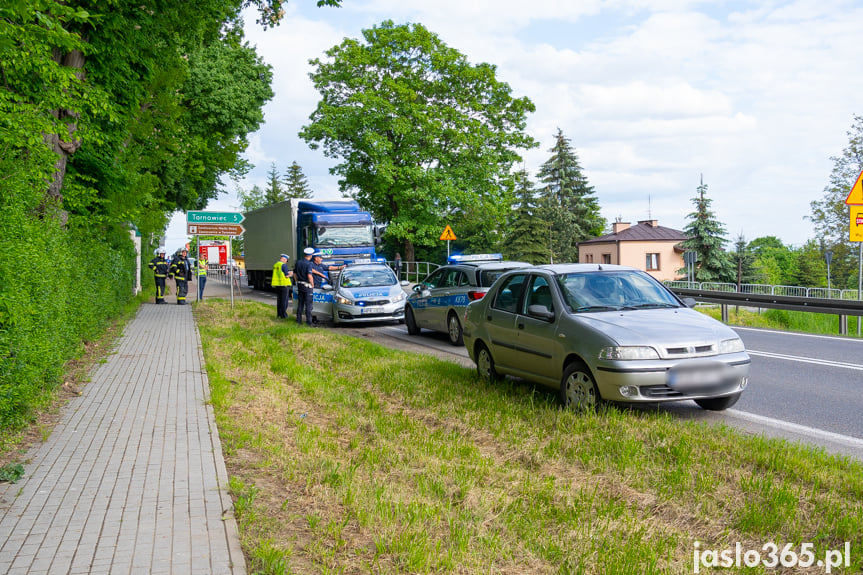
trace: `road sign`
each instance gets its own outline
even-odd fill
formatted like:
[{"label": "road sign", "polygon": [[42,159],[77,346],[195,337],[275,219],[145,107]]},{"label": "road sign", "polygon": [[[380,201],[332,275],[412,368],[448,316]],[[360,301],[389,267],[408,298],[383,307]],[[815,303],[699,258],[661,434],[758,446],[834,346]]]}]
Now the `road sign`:
[{"label": "road sign", "polygon": [[457,239],[453,231],[448,224],[445,229],[439,238],[439,240],[455,240]]},{"label": "road sign", "polygon": [[863,206],[853,205],[850,208],[850,224],[849,228],[850,232],[850,241],[863,242]]},{"label": "road sign", "polygon": [[245,232],[245,228],[241,225],[237,224],[230,224],[216,223],[212,224],[206,223],[197,224],[193,223],[187,223],[187,235],[202,235],[225,236],[236,236],[241,235]]},{"label": "road sign", "polygon": [[192,224],[240,224],[245,218],[242,213],[234,212],[221,212],[199,211],[187,211],[187,223]]},{"label": "road sign", "polygon": [[858,177],[849,194],[845,201],[846,205],[863,205],[863,170]]}]

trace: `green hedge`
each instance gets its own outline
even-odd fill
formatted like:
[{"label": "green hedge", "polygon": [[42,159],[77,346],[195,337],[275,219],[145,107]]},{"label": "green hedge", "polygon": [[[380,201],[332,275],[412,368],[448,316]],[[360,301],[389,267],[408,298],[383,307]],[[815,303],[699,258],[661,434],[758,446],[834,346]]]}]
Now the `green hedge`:
[{"label": "green hedge", "polygon": [[135,275],[134,248],[128,230],[99,228],[85,216],[71,216],[63,226],[58,215],[41,204],[44,198],[45,180],[36,170],[27,170],[27,159],[0,157],[0,290],[0,429],[20,428],[32,419],[35,410],[53,396],[53,392],[62,382],[64,363],[80,354],[84,343],[97,337],[133,296]]}]

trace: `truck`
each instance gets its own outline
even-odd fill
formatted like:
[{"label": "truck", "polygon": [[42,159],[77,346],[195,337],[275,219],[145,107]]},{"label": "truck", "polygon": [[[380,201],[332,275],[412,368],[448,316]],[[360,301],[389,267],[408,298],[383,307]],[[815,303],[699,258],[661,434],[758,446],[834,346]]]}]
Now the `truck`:
[{"label": "truck", "polygon": [[320,201],[293,198],[245,213],[244,255],[248,286],[258,289],[270,289],[274,264],[282,253],[290,256],[290,267],[294,265],[307,246],[323,253],[324,264],[335,265],[349,264],[357,260],[376,260],[376,247],[380,242],[380,231],[374,224],[370,213],[361,210],[359,204],[352,200],[338,200]]}]

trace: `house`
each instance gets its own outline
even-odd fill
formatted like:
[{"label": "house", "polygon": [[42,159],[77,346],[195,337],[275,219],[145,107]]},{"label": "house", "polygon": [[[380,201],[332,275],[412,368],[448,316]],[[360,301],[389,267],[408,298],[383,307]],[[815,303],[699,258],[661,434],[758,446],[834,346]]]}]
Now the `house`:
[{"label": "house", "polygon": [[634,226],[627,222],[614,222],[612,233],[578,243],[579,263],[603,263],[624,265],[641,269],[646,271],[660,281],[673,280],[683,277],[677,271],[684,267],[683,251],[679,244],[688,238],[682,231],[660,226],[657,220],[642,220]]}]

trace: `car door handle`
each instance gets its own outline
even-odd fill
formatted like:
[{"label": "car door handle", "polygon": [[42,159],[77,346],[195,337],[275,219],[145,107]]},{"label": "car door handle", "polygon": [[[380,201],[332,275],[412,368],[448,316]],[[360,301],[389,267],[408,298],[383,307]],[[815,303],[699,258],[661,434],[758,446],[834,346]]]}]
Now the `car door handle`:
[{"label": "car door handle", "polygon": [[519,328],[517,329],[523,330],[524,328],[524,324],[522,323],[518,323],[517,327]]},{"label": "car door handle", "polygon": [[487,321],[491,322],[492,320],[492,315],[487,315],[486,317]]}]

